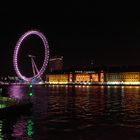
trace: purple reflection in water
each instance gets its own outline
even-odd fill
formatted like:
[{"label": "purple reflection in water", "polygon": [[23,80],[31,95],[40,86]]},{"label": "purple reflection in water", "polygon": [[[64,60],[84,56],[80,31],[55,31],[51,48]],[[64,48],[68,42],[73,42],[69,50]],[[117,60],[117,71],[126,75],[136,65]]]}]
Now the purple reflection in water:
[{"label": "purple reflection in water", "polygon": [[13,130],[12,137],[16,138],[17,139],[27,139],[28,140],[29,139],[27,131],[27,123],[28,119],[23,118],[19,118],[21,119],[17,121],[16,124],[13,125]]},{"label": "purple reflection in water", "polygon": [[21,120],[17,122],[13,127],[13,132],[12,136],[18,138],[22,138],[26,133],[26,121],[25,120]]},{"label": "purple reflection in water", "polygon": [[33,123],[32,119],[27,118],[25,117],[21,117],[13,126],[12,131],[13,129],[11,136],[15,138],[16,139],[24,139],[29,140],[30,139],[31,140],[33,135]]},{"label": "purple reflection in water", "polygon": [[25,92],[22,86],[17,86],[13,85],[15,86],[10,86],[9,88],[9,92],[8,92],[10,97],[16,99],[18,101],[20,101],[23,97]]}]

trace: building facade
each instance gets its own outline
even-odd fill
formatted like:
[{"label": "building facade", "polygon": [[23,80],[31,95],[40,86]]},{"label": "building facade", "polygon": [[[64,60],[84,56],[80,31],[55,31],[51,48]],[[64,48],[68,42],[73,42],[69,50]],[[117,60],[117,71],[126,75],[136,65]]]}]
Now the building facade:
[{"label": "building facade", "polygon": [[104,74],[101,70],[101,72],[89,71],[76,71],[72,73],[56,74],[47,74],[46,77],[46,83],[53,84],[95,84],[99,83],[98,84],[102,82],[104,82]]},{"label": "building facade", "polygon": [[109,84],[127,84],[125,85],[130,84],[140,84],[140,72],[117,72],[115,73],[106,73],[106,82]]},{"label": "building facade", "polygon": [[58,57],[53,57],[49,59],[48,70],[51,72],[55,71],[59,71],[63,69],[63,56],[58,56],[60,57],[56,56]]},{"label": "building facade", "polygon": [[72,73],[56,74],[48,74],[46,77],[46,82],[50,84],[88,84],[86,85],[93,84],[112,85],[140,85],[140,72],[130,72],[126,71],[120,72],[112,72],[96,71],[98,72],[92,71],[76,71]]},{"label": "building facade", "polygon": [[52,84],[68,84],[69,80],[69,74],[50,74],[46,76],[47,82],[47,83]]}]

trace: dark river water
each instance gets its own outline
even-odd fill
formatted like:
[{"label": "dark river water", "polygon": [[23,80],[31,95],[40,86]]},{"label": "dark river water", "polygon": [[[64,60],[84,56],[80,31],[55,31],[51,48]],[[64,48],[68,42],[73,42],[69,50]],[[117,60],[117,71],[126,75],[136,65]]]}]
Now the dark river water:
[{"label": "dark river water", "polygon": [[4,117],[0,117],[0,140],[65,140],[140,140],[140,87],[138,86],[86,86],[67,86],[69,85],[61,86],[63,85],[33,86],[31,89],[27,86],[18,86],[12,85],[2,87],[1,95],[7,95],[14,98],[18,100],[23,100],[29,98],[32,102],[32,107],[30,108],[30,112],[24,113],[10,114]]}]

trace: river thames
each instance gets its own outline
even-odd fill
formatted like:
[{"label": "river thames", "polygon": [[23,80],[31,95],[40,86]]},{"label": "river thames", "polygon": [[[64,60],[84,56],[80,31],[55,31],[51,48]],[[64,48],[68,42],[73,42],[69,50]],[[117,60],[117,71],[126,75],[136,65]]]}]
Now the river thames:
[{"label": "river thames", "polygon": [[9,86],[7,85],[2,87],[1,94],[15,98],[18,100],[21,100],[29,98],[33,102],[30,112],[17,114],[10,114],[7,116],[0,118],[0,140],[12,140],[10,139],[19,140],[83,140],[119,140],[123,139],[132,140],[140,140],[140,86],[81,86],[59,85],[34,86],[31,88],[28,86],[11,85]]}]

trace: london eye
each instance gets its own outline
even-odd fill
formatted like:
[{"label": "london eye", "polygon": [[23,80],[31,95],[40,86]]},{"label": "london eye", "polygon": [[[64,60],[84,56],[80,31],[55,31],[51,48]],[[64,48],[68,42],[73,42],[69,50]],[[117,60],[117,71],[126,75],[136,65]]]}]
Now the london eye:
[{"label": "london eye", "polygon": [[[26,82],[30,82],[34,79],[40,79],[41,76],[44,72],[48,64],[49,54],[49,47],[48,42],[46,38],[40,31],[35,30],[32,30],[25,32],[19,39],[16,44],[14,51],[13,58],[13,63],[15,71],[18,77]],[[41,64],[41,68],[39,69],[38,69],[34,59],[36,58],[37,60],[36,56],[32,55],[33,54],[28,54],[28,56],[31,60],[32,69],[33,75],[29,77],[24,74],[21,72],[21,68],[19,66],[19,50],[21,54],[22,52],[22,43],[24,43],[24,40],[30,36],[31,36],[34,35],[38,36],[41,40],[43,44],[44,48],[44,55],[43,64]]]}]

